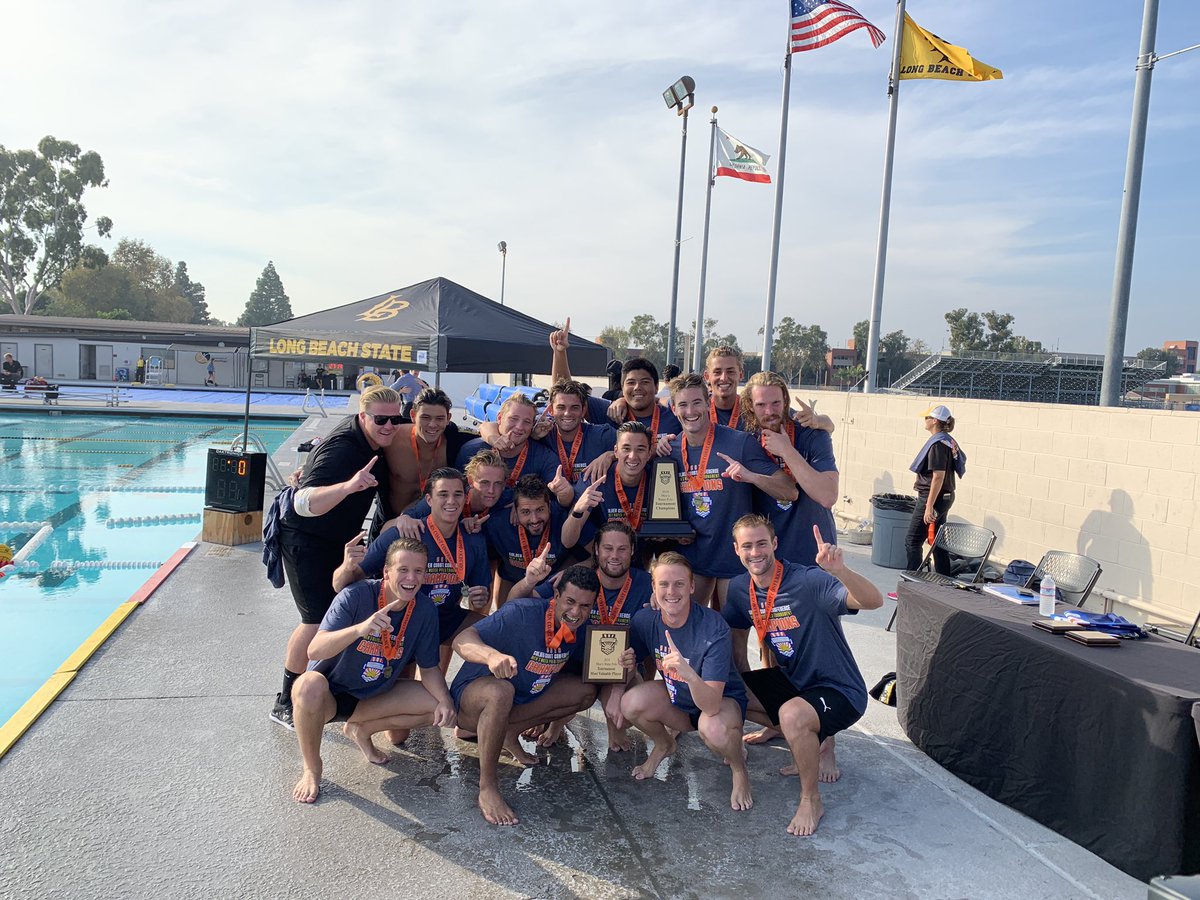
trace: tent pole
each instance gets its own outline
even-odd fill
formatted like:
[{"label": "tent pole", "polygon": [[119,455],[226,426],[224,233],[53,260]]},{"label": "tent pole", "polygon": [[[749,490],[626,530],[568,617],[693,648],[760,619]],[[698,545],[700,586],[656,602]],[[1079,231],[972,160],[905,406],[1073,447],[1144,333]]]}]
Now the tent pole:
[{"label": "tent pole", "polygon": [[248,329],[249,341],[247,348],[246,377],[246,387],[244,417],[243,440],[242,448],[244,453],[248,452],[248,433],[250,412],[251,396],[251,367],[252,351],[254,336],[254,330],[252,327]]}]

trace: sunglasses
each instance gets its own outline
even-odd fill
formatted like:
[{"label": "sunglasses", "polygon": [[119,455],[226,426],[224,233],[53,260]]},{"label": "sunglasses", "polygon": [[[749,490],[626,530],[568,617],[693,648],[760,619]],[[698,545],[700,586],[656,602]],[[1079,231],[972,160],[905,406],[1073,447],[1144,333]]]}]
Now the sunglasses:
[{"label": "sunglasses", "polygon": [[406,422],[405,416],[400,415],[371,415],[370,417],[374,422],[375,425],[381,427],[390,422],[392,425],[397,426]]}]

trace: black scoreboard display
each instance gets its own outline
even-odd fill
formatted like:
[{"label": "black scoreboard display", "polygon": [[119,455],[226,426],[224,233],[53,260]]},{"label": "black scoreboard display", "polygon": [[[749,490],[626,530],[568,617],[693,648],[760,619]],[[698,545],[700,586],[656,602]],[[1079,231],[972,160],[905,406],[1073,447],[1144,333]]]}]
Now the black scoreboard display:
[{"label": "black scoreboard display", "polygon": [[216,449],[209,449],[205,493],[205,507],[236,512],[254,512],[263,510],[265,489],[266,453],[247,453]]}]

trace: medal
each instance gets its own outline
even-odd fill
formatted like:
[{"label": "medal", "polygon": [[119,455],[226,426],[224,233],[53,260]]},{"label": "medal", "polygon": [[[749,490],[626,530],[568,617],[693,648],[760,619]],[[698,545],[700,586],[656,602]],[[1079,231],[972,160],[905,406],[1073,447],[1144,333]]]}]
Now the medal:
[{"label": "medal", "polygon": [[383,677],[385,680],[390,678],[393,670],[391,665],[389,663],[383,670]]},{"label": "medal", "polygon": [[[727,427],[736,429],[738,424],[740,411],[740,402],[736,400],[732,408],[729,421]],[[719,424],[716,405],[715,396],[710,398],[709,416],[711,424]]]},{"label": "medal", "polygon": [[[653,410],[651,416],[650,430],[651,434],[651,449],[653,449],[656,443],[660,421],[660,412],[661,408],[656,400],[653,405]],[[627,409],[626,421],[639,421],[633,413],[632,409]]]},{"label": "medal", "polygon": [[435,573],[425,575],[424,580],[425,584],[446,584],[451,585],[461,583],[465,580],[466,568],[466,557],[462,528],[456,525],[456,555],[451,555],[450,548],[431,514],[425,519],[426,533],[431,535],[444,560],[454,568],[453,577],[447,578]]},{"label": "medal", "polygon": [[[715,434],[715,430],[710,426],[705,437],[695,476],[686,473],[685,480],[691,487],[694,492],[700,492],[704,490],[709,458],[712,450]],[[686,438],[680,445],[680,450],[685,471],[692,467],[688,458],[689,452]]]},{"label": "medal", "polygon": [[549,542],[551,527],[548,522],[543,531],[542,537],[537,549],[536,553],[531,552],[525,529],[523,526],[518,526],[518,533],[522,557],[522,561],[516,565],[522,569],[527,569],[528,564],[532,561],[535,556],[539,556],[547,546]]},{"label": "medal", "polygon": [[644,472],[639,483],[632,510],[629,504],[625,490],[619,475],[614,472],[614,486],[616,495],[627,522],[636,532],[639,528],[644,510],[644,498],[647,479]]},{"label": "medal", "polygon": [[577,429],[569,457],[562,441],[561,435],[556,432],[557,452],[565,475],[570,483],[575,483],[576,477],[574,465],[583,443],[583,429],[582,425]]},{"label": "medal", "polygon": [[518,456],[506,481],[506,485],[510,487],[514,486],[521,475],[529,449],[529,445],[527,441]]},{"label": "medal", "polygon": [[554,627],[554,616],[556,605],[555,599],[551,597],[547,610],[544,625],[544,631],[547,650],[558,650],[563,643],[574,643],[576,639],[575,633],[568,628],[565,623],[561,623],[555,632]]},{"label": "medal", "polygon": [[421,459],[418,447],[417,427],[413,424],[410,436],[412,449],[417,469],[420,491],[424,492],[428,476],[432,471],[434,467],[436,454],[442,442],[442,435],[439,436],[433,447],[428,471],[422,471]]},{"label": "medal", "polygon": [[616,624],[619,618],[621,610],[632,585],[632,575],[627,573],[625,580],[610,610],[607,604],[603,587],[597,594],[595,611],[598,615],[600,624],[604,626],[610,626]]},{"label": "medal", "polygon": [[757,597],[755,583],[752,576],[749,583],[749,590],[750,610],[755,629],[758,634],[760,642],[765,642],[767,634],[770,630],[770,620],[778,591],[781,585],[783,574],[783,563],[776,560],[764,607],[760,609]]},{"label": "medal", "polygon": [[460,608],[469,611],[473,609],[470,599],[470,588],[464,583],[462,586],[460,596]]},{"label": "medal", "polygon": [[[402,655],[405,633],[416,605],[416,597],[407,603],[399,630],[394,635],[381,633],[379,639],[383,658],[388,661],[396,659]],[[386,606],[384,586],[381,584],[380,590],[377,602],[377,609],[381,610]],[[390,664],[385,669],[385,677],[390,671]]]}]

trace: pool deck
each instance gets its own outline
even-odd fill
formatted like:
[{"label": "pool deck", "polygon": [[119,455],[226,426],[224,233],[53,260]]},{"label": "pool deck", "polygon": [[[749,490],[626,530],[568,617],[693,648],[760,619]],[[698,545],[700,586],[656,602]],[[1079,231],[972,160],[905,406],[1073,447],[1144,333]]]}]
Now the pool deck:
[{"label": "pool deck", "polygon": [[[475,745],[459,742],[447,731],[421,730],[383,767],[369,765],[335,726],[326,730],[324,793],[315,806],[296,805],[289,796],[300,769],[295,737],[267,718],[278,685],[284,643],[296,620],[290,594],[266,582],[258,544],[232,548],[202,543],[149,601],[136,611],[0,764],[0,897],[323,897],[385,892],[417,897],[902,897],[1143,898],[1147,888],[1077,845],[977,792],[925,757],[901,732],[894,710],[872,701],[862,722],[838,738],[842,780],[823,789],[827,813],[815,837],[791,838],[783,830],[796,804],[797,782],[774,774],[788,758],[781,742],[749,750],[756,806],[747,814],[728,809],[728,771],[691,735],[657,780],[637,784],[629,778],[630,755],[609,753],[598,707],[571,723],[567,743],[543,754],[549,765],[503,768],[503,787],[523,822],[513,829],[485,825],[474,804],[478,773]],[[846,622],[845,630],[869,685],[895,666],[895,635],[883,631],[892,610],[889,603]],[[869,549],[846,545],[850,565],[886,591],[896,584],[896,572],[871,565]],[[328,429],[340,416],[306,423],[301,439]],[[275,456],[282,465],[295,457],[293,439]],[[635,731],[634,761],[644,760],[645,744]]]}]

